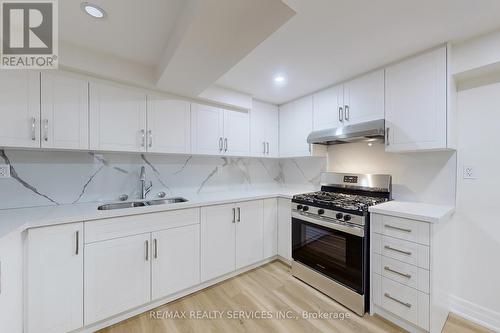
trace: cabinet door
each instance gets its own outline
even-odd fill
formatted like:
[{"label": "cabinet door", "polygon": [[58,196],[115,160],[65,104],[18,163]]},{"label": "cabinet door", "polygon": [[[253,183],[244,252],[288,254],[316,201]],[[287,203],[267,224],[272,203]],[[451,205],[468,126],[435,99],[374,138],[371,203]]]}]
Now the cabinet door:
[{"label": "cabinet door", "polygon": [[263,253],[263,237],[263,201],[261,200],[254,201],[244,202],[236,204],[237,209],[236,226],[236,269],[238,269],[255,263],[262,260],[264,256]]},{"label": "cabinet door", "polygon": [[87,81],[68,74],[55,74],[44,72],[41,78],[42,85],[41,88],[42,93],[41,100],[41,126],[42,136],[41,143],[43,148],[74,149],[89,149],[89,130],[88,85]]},{"label": "cabinet door", "polygon": [[312,130],[312,96],[307,96],[303,98],[287,104],[282,108],[280,106],[280,113],[279,117],[280,121],[280,139],[280,156],[285,157],[292,157],[311,156],[311,147],[307,142],[307,138]]},{"label": "cabinet door", "polygon": [[147,150],[150,152],[165,153],[190,153],[191,130],[190,119],[190,103],[186,101],[168,99],[155,96],[148,96],[147,110],[148,144]]},{"label": "cabinet door", "polygon": [[288,199],[279,198],[278,201],[278,255],[288,260],[291,260],[291,201]]},{"label": "cabinet door", "polygon": [[201,207],[201,280],[206,281],[236,270],[235,269],[235,207],[232,203],[228,205],[221,205],[205,207]]},{"label": "cabinet door", "polygon": [[248,156],[250,152],[250,121],[248,112],[243,112],[224,110],[224,153],[233,156]]},{"label": "cabinet door", "polygon": [[38,228],[28,230],[27,247],[26,295],[27,299],[26,307],[27,333],[42,332],[52,333],[72,331],[83,326],[83,276],[84,272],[83,259],[83,222],[63,225]]},{"label": "cabinet door", "polygon": [[279,157],[278,136],[278,107],[274,105],[254,100],[252,110],[250,116],[251,122],[250,126],[251,134],[250,133],[251,141],[251,152],[253,156],[272,157]]},{"label": "cabinet door", "polygon": [[380,70],[368,74],[348,82],[344,84],[344,118],[346,124],[353,124],[380,119],[384,119],[384,70]]},{"label": "cabinet door", "polygon": [[110,317],[119,313],[141,305],[150,301],[150,280],[151,266],[150,233],[114,239],[85,245],[85,325]]},{"label": "cabinet door", "polygon": [[0,146],[9,147],[13,147],[40,148],[40,73],[26,70],[3,70],[0,75]]},{"label": "cabinet door", "polygon": [[313,130],[319,130],[338,127],[342,125],[343,119],[343,85],[337,85],[314,94],[313,99]]},{"label": "cabinet door", "polygon": [[264,213],[264,217],[263,221],[264,225],[263,239],[264,245],[264,258],[268,258],[277,255],[277,239],[278,235],[277,222],[277,199],[273,198],[264,200]]},{"label": "cabinet door", "polygon": [[191,112],[192,120],[192,153],[215,155],[221,154],[223,150],[223,132],[224,116],[223,118],[224,111],[218,108],[196,104],[192,104],[192,114]]},{"label": "cabinet door", "polygon": [[180,227],[152,233],[152,298],[157,299],[177,292],[200,283],[200,224],[194,225]]},{"label": "cabinet door", "polygon": [[438,149],[446,149],[447,128],[446,75],[446,48],[440,48],[386,68],[386,107],[385,111],[386,123],[386,136],[386,151],[393,152]]},{"label": "cabinet door", "polygon": [[90,85],[90,148],[96,150],[124,151],[135,152],[142,152],[146,151],[146,94],[132,89],[101,83],[92,83]]}]

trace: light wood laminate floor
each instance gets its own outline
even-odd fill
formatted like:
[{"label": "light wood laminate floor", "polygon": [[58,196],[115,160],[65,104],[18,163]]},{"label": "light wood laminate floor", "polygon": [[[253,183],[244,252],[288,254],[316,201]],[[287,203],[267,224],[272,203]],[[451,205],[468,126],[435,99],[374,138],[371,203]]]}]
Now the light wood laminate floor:
[{"label": "light wood laminate floor", "polygon": [[[98,332],[101,333],[144,333],[177,332],[181,333],[194,332],[301,332],[330,332],[334,333],[365,332],[375,333],[404,332],[403,330],[377,316],[366,315],[361,318],[326,296],[291,276],[289,267],[276,261],[155,309],[155,314],[147,312]],[[454,333],[491,332],[454,316],[450,316],[442,333]],[[339,319],[304,319],[302,315],[303,311],[310,313],[323,313],[335,318],[336,314],[344,315],[349,314],[349,318]],[[248,314],[254,315],[258,313],[265,316],[272,315],[274,319],[252,318],[234,318]],[[202,317],[208,315],[224,317],[212,319],[190,319],[193,315]],[[183,312],[188,318],[171,319],[164,316],[177,314],[182,317]],[[274,317],[280,312],[294,318],[278,319]],[[225,311],[221,316],[213,311]],[[246,311],[241,313],[232,311]],[[165,318],[151,318],[153,316]],[[202,312],[192,313],[198,310]]]}]

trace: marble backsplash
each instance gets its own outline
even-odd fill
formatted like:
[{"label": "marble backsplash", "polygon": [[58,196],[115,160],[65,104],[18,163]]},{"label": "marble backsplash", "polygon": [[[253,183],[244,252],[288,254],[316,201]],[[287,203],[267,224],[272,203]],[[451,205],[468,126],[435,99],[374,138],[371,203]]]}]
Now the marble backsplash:
[{"label": "marble backsplash", "polygon": [[319,184],[320,173],[326,170],[326,158],[270,159],[196,156],[182,155],[166,155],[61,151],[0,150],[0,164],[11,164],[11,178],[0,179],[0,209],[116,200],[121,194],[127,194],[131,198],[137,198],[139,194],[139,175],[141,166],[145,166],[147,179],[152,181],[153,186],[149,196],[154,197],[161,191],[167,192],[167,196],[192,196],[198,194],[232,191],[247,191],[264,189],[299,188],[306,190],[317,188]]}]

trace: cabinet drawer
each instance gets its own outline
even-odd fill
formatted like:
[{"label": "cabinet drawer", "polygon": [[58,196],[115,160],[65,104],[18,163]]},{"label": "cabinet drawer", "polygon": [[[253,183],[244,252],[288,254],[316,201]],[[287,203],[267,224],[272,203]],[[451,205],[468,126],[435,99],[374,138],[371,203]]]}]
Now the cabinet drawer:
[{"label": "cabinet drawer", "polygon": [[87,222],[85,222],[85,243],[89,243],[111,239],[152,232],[167,229],[195,224],[199,224],[199,208],[186,209],[163,212],[152,213],[129,216],[112,218]]},{"label": "cabinet drawer", "polygon": [[384,256],[402,261],[422,268],[429,269],[429,247],[427,246],[386,236],[382,236],[381,243],[381,254]]},{"label": "cabinet drawer", "polygon": [[382,276],[381,281],[381,306],[386,310],[426,330],[429,330],[429,295],[426,294],[404,285],[386,278]]},{"label": "cabinet drawer", "polygon": [[428,223],[414,220],[396,217],[377,214],[372,214],[372,225],[374,232],[405,240],[422,244],[429,245],[430,235],[430,227]]},{"label": "cabinet drawer", "polygon": [[[416,289],[425,293],[429,294],[429,271],[403,262],[386,257],[381,256],[381,266],[379,269],[384,277],[389,278],[400,283]],[[375,273],[375,267],[374,270]]]}]

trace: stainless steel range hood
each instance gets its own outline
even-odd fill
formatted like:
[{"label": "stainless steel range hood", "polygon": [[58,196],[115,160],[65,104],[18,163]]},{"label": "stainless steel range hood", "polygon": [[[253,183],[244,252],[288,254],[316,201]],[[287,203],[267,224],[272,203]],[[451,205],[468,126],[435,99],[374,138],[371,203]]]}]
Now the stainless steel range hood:
[{"label": "stainless steel range hood", "polygon": [[384,140],[385,136],[385,121],[382,119],[378,120],[366,122],[357,124],[322,130],[314,131],[310,133],[306,141],[311,144],[324,144],[329,145],[347,143],[362,141],[367,141]]}]

